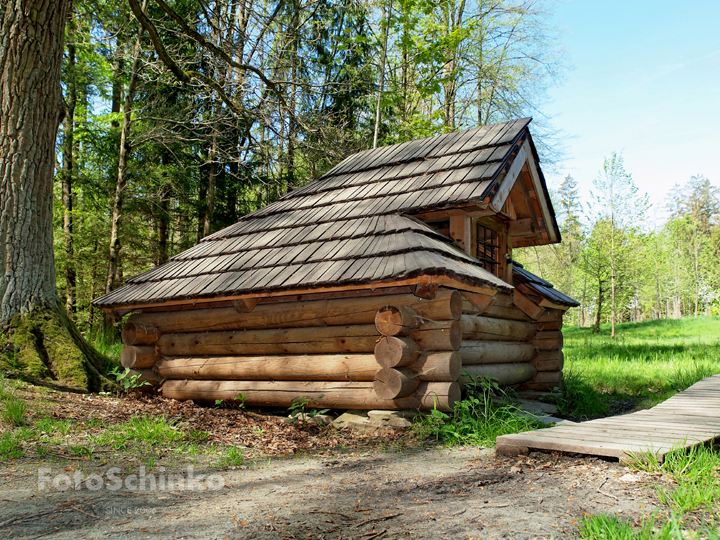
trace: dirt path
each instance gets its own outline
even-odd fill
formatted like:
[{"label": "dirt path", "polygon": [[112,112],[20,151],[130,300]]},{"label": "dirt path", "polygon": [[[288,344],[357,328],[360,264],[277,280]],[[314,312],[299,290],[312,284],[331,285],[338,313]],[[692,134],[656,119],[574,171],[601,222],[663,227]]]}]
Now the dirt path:
[{"label": "dirt path", "polygon": [[[329,458],[297,458],[273,460],[252,467],[229,470],[195,471],[195,474],[222,474],[225,487],[215,491],[113,491],[105,488],[92,492],[84,483],[79,491],[38,490],[38,465],[29,463],[0,469],[0,538],[113,539],[117,538],[278,539],[359,539],[364,540],[406,538],[418,539],[519,538],[576,538],[582,514],[617,513],[632,522],[655,508],[651,477],[631,473],[623,466],[593,458],[576,458],[539,453],[521,458],[496,459],[492,450],[435,448],[421,451],[394,453],[372,453]],[[52,474],[74,474],[72,461],[54,465]]]}]

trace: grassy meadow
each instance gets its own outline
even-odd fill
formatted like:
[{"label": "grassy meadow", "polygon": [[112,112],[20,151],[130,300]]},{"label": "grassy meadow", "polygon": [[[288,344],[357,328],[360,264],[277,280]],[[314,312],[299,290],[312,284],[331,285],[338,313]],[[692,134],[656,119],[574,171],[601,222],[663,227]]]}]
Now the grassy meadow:
[{"label": "grassy meadow", "polygon": [[594,418],[651,407],[708,376],[720,373],[720,316],[710,317],[686,318],[677,320],[669,319],[616,325],[616,338],[610,338],[610,325],[602,325],[600,334],[593,334],[591,329],[566,326],[564,330],[565,382],[561,412],[566,416],[578,419]]},{"label": "grassy meadow", "polygon": [[[720,316],[621,324],[616,326],[616,339],[610,338],[610,325],[602,325],[600,334],[593,334],[589,328],[564,327],[565,386],[560,407],[563,414],[578,419],[599,417],[651,407],[708,376],[720,373]],[[582,539],[633,540],[718,539],[717,526],[720,508],[720,454],[716,447],[699,447],[669,454],[664,463],[646,459],[632,463],[632,468],[660,475],[670,481],[670,487],[658,485],[655,490],[661,509],[638,524],[631,524],[614,515],[585,516],[579,526]]]}]

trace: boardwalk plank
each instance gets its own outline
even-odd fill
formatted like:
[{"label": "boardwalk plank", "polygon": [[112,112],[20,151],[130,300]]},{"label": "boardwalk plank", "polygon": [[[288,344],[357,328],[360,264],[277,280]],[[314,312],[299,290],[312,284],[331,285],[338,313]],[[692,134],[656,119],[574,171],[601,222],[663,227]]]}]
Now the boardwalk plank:
[{"label": "boardwalk plank", "polygon": [[565,424],[530,432],[498,437],[496,442],[499,451],[515,448],[524,448],[559,451],[624,458],[628,453],[640,453],[653,452],[661,459],[671,450],[701,444],[720,437],[720,375],[715,375],[701,381],[650,410],[575,424]]}]

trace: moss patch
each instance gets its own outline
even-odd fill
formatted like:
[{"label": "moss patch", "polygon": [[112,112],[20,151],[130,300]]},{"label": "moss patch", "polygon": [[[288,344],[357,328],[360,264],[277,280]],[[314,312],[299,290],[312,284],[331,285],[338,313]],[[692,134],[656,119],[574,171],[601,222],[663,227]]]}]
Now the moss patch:
[{"label": "moss patch", "polygon": [[103,375],[114,366],[114,362],[96,351],[86,342],[72,322],[61,311],[48,308],[38,308],[26,315],[18,315],[11,321],[0,358],[0,367],[6,370],[15,372],[22,377],[32,379],[49,380],[76,390],[86,391],[114,390],[117,386]]}]

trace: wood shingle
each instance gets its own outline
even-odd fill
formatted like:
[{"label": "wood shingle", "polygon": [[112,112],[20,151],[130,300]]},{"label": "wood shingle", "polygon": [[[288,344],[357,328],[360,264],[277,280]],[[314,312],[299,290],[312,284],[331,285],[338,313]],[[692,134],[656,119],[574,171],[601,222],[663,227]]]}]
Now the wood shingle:
[{"label": "wood shingle", "polygon": [[199,244],[175,256],[167,263],[132,278],[123,286],[95,300],[95,306],[107,308],[198,298],[224,297],[264,291],[332,286],[397,280],[426,273],[447,275],[476,285],[508,290],[510,286],[481,267],[477,261],[456,247],[451,241],[411,215],[443,208],[482,203],[492,193],[526,133],[530,118],[513,121],[361,152],[348,157],[321,178],[289,193],[273,204],[241,218],[239,222],[204,238]]}]

